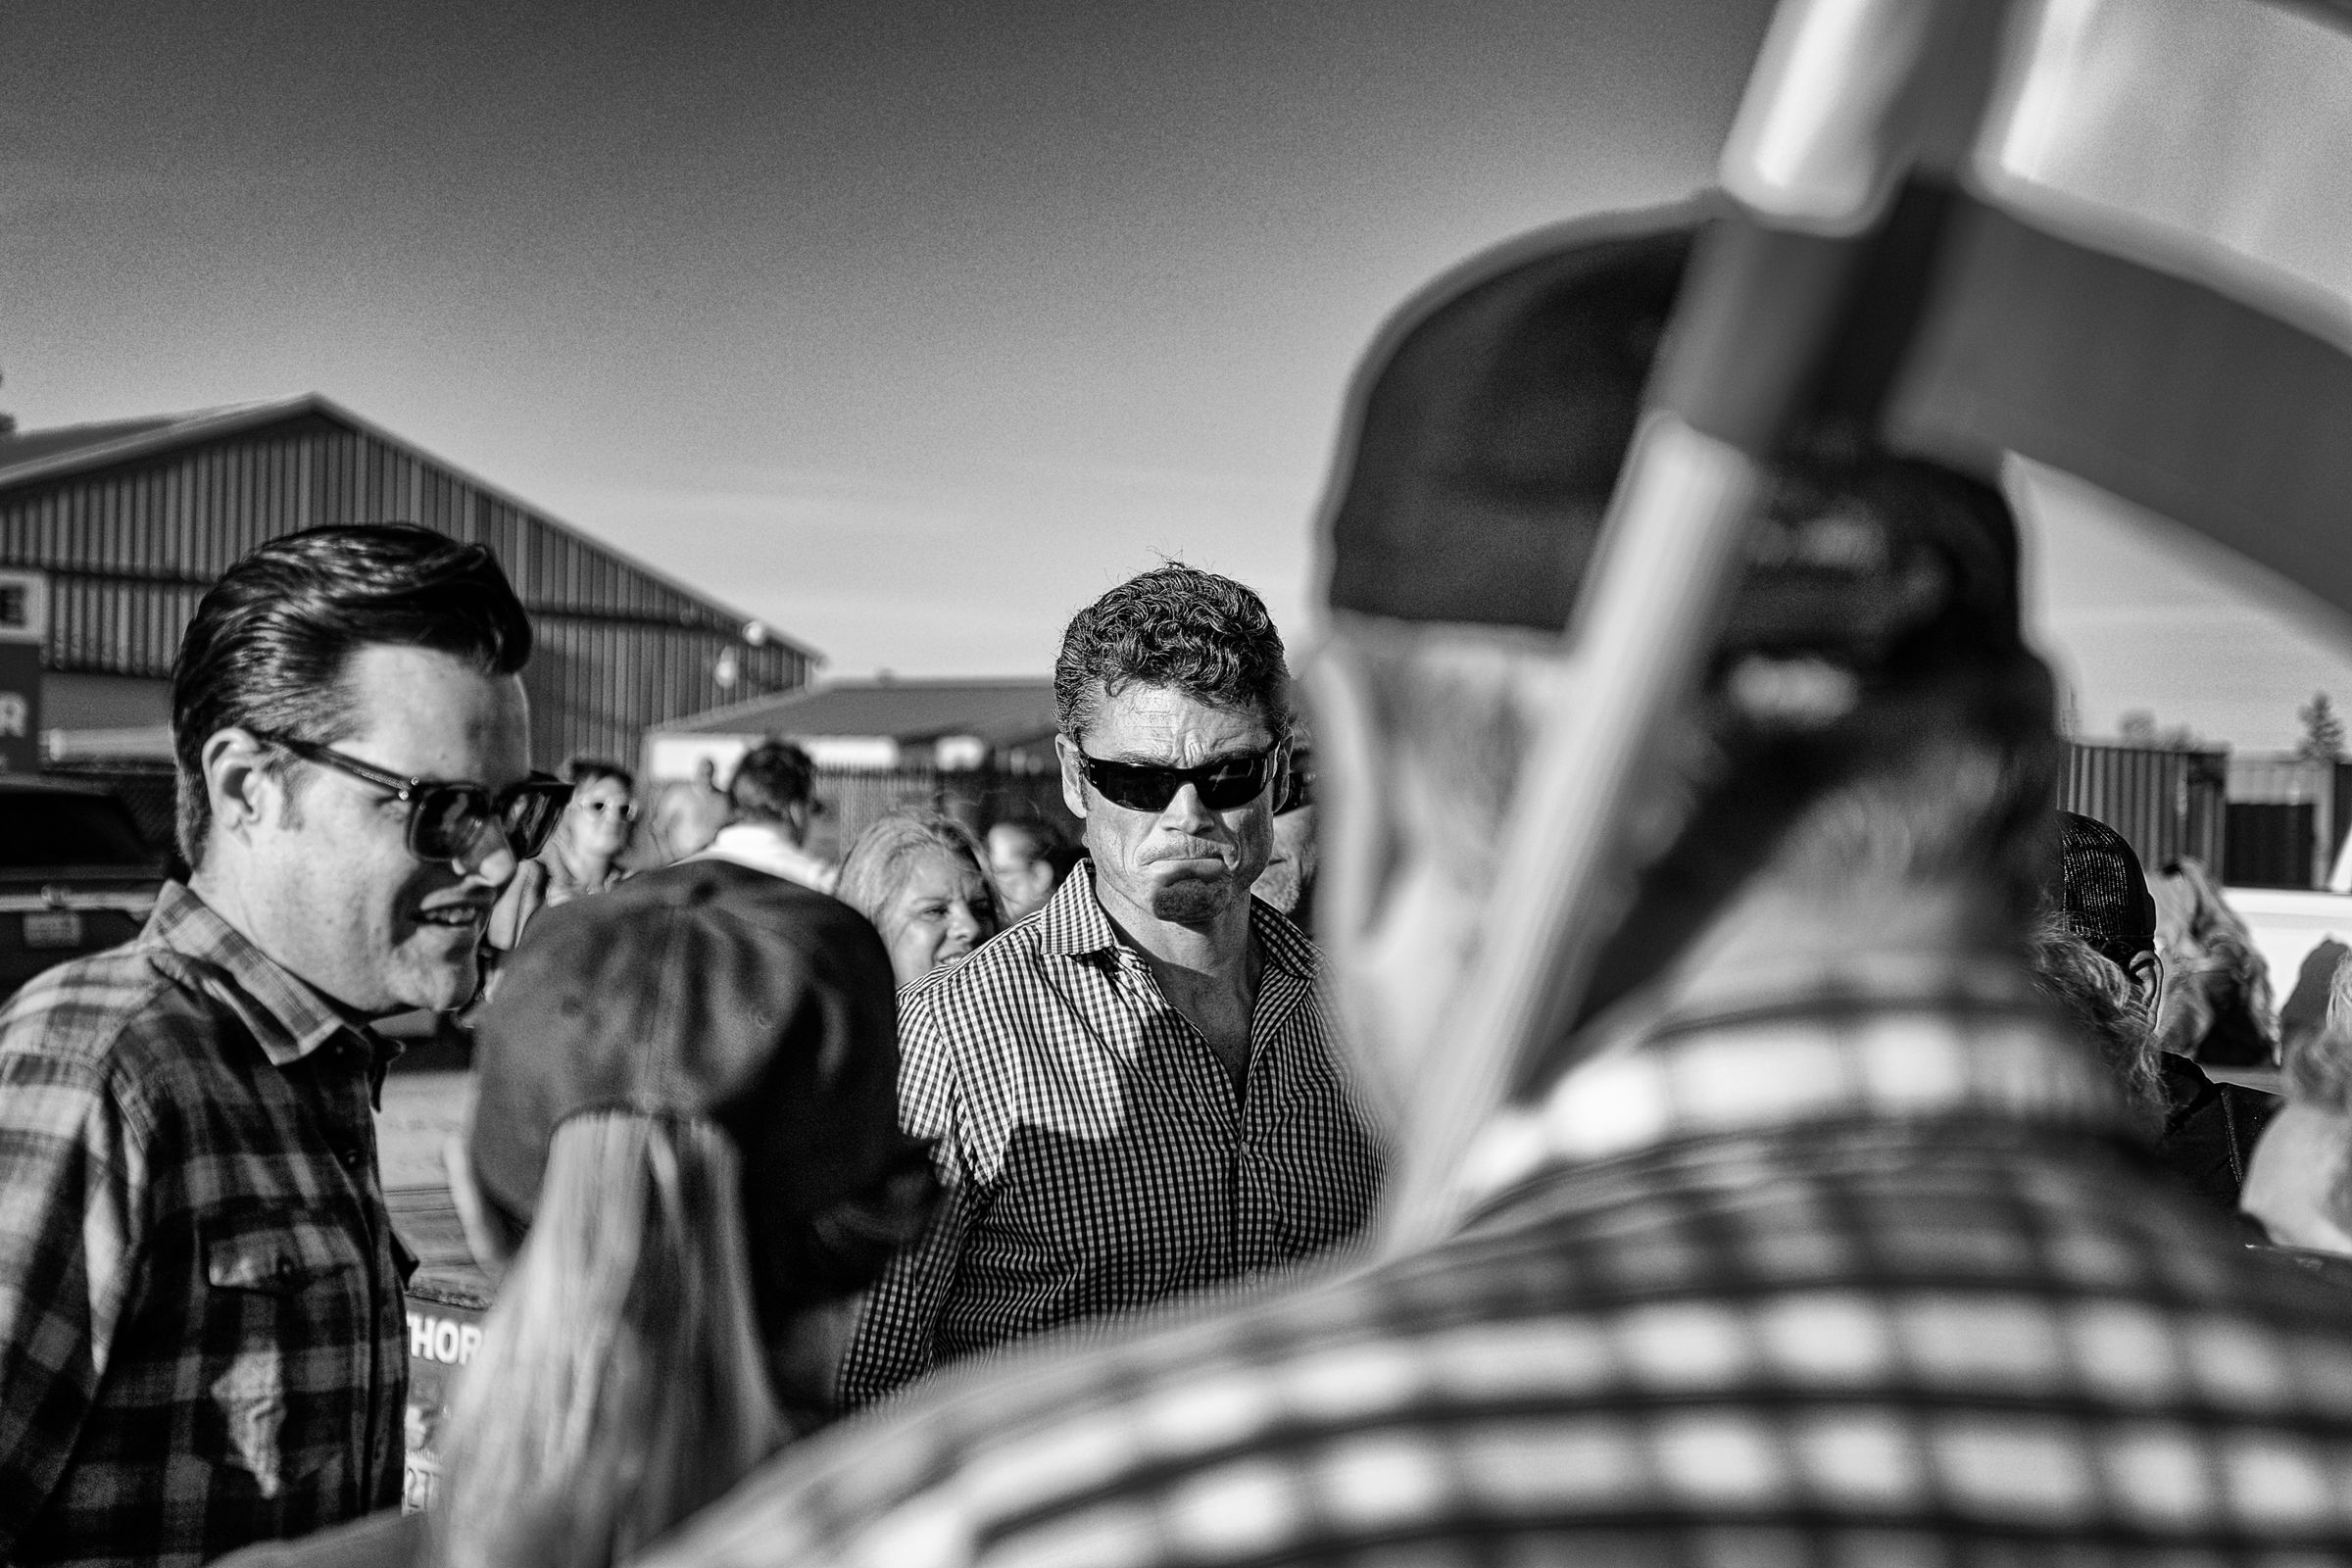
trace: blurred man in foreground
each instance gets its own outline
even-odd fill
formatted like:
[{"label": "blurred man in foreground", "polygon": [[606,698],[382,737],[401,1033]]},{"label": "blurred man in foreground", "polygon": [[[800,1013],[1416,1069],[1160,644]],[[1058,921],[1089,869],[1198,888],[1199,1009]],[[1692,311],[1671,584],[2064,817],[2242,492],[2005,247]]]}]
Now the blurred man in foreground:
[{"label": "blurred man in foreground", "polygon": [[248,1543],[304,1533],[397,1501],[408,1357],[402,1286],[414,1262],[394,1236],[379,1182],[370,1098],[394,1050],[368,1022],[407,1008],[454,1009],[473,996],[494,906],[562,813],[569,787],[530,771],[522,670],[533,642],[524,612],[489,551],[418,527],[324,528],[271,542],[236,564],[201,600],[172,678],[180,843],[192,879],[168,886],[136,942],[41,975],[0,1014],[0,1557],[12,1563],[197,1563]]},{"label": "blurred man in foreground", "polygon": [[[1702,690],[1663,737],[1632,843],[1642,853],[1578,1027],[1524,1073],[1463,1172],[1483,1197],[1449,1240],[1213,1321],[948,1382],[889,1419],[755,1482],[653,1563],[1446,1561],[2073,1563],[2172,1546],[2210,1559],[2276,1545],[2324,1552],[2351,1541],[2352,1318],[2341,1296],[2270,1267],[2146,1169],[2102,1064],[2049,1017],[2021,961],[2039,888],[2056,751],[2049,676],[2019,639],[2016,539],[2000,497],[1965,478],[1847,448],[1788,465],[1762,516]],[[1321,924],[1367,1064],[1399,1103],[1441,1055],[1495,873],[1497,832],[1530,748],[1530,706],[1576,677],[1559,644],[1688,256],[1688,232],[1616,221],[1520,246],[1446,282],[1386,335],[1356,410],[1331,522],[1333,625],[1316,717],[1327,826]]]},{"label": "blurred man in foreground", "polygon": [[1297,1261],[1355,1233],[1370,1213],[1380,1173],[1376,1148],[1340,1077],[1313,947],[1249,891],[1266,861],[1292,718],[1283,642],[1255,593],[1222,576],[1173,564],[1132,578],[1072,618],[1055,664],[1063,799],[1084,823],[1090,857],[1037,915],[907,992],[901,1004],[902,1110],[909,1132],[936,1139],[948,1195],[934,1232],[894,1265],[877,1289],[844,1372],[845,1397],[861,1403],[942,1363],[1032,1333]]}]

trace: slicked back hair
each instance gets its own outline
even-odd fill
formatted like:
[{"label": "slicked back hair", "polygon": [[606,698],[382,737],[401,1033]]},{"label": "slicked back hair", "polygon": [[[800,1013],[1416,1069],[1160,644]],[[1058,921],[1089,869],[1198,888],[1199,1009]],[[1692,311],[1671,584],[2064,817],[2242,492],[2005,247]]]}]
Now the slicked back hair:
[{"label": "slicked back hair", "polygon": [[[350,659],[366,645],[424,648],[466,660],[492,676],[519,673],[530,657],[533,633],[521,604],[489,549],[408,523],[326,526],[271,540],[238,562],[205,594],[183,636],[171,680],[172,721],[177,770],[176,836],[189,866],[200,866],[212,817],[201,754],[211,736],[234,726],[325,744],[347,737],[357,725],[345,677]],[[274,752],[270,765],[285,771],[305,765]]]},{"label": "slicked back hair", "polygon": [[1142,573],[1106,593],[1073,618],[1066,629],[1054,672],[1056,718],[1060,732],[1076,742],[1095,718],[1100,703],[1136,686],[1170,688],[1216,707],[1258,714],[1278,744],[1288,741],[1292,728],[1290,682],[1282,640],[1260,597],[1234,579],[1175,563]]}]

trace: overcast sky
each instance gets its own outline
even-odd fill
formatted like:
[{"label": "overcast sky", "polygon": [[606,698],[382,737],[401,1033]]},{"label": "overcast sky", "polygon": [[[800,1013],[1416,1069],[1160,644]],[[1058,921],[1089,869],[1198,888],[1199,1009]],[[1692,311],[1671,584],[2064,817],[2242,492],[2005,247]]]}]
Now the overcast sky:
[{"label": "overcast sky", "polygon": [[[1764,21],[1760,0],[902,0],[747,5],[347,3],[74,5],[12,0],[0,32],[0,404],[29,428],[317,391],[828,654],[834,673],[1042,673],[1071,610],[1167,554],[1256,584],[1297,638],[1309,632],[1311,517],[1348,372],[1384,315],[1429,275],[1500,237],[1566,215],[1679,196],[1704,183]],[[2090,733],[2136,706],[2246,747],[2283,747],[2312,689],[2352,707],[2352,635],[2276,583],[2251,582],[2096,499],[2054,485],[2034,512],[2043,624]]]}]

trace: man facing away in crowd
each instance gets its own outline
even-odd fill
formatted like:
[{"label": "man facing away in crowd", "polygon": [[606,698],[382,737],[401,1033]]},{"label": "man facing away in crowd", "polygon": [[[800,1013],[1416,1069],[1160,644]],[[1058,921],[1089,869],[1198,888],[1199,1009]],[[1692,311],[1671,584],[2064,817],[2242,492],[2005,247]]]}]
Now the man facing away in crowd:
[{"label": "man facing away in crowd", "polygon": [[489,552],[417,527],[318,528],[262,546],[206,593],[186,632],[171,682],[180,845],[192,877],[168,885],[136,941],[38,976],[0,1014],[0,1557],[14,1563],[194,1564],[250,1542],[295,1535],[395,1503],[400,1490],[407,1357],[403,1282],[412,1261],[394,1237],[379,1183],[369,1102],[391,1050],[368,1021],[402,1009],[452,1009],[470,999],[493,907],[562,811],[569,787],[530,773],[522,670],[533,641],[523,611]]},{"label": "man facing away in crowd", "polygon": [[[1997,493],[1952,473],[1845,447],[1781,469],[1701,687],[1652,752],[1624,914],[1599,954],[1580,1023],[1532,1062],[1459,1172],[1475,1202],[1452,1234],[1377,1265],[1125,1344],[972,1369],[758,1478],[649,1563],[1165,1563],[2319,1561],[2352,1542],[2352,1317],[2341,1295],[2243,1249],[2222,1220],[2147,1167],[2101,1063],[2034,996],[2022,956],[2045,859],[2056,751],[2050,678],[2020,639],[2014,525]],[[1329,540],[1334,637],[1317,669],[1326,854],[1322,922],[1358,1046],[1398,1102],[1439,1070],[1496,874],[1497,841],[1542,711],[1577,679],[1561,639],[1690,250],[1687,215],[1543,234],[1447,280],[1386,334],[1350,422]]]},{"label": "man facing away in crowd", "polygon": [[933,1228],[878,1286],[844,1369],[844,1400],[862,1403],[942,1363],[1038,1331],[1293,1262],[1355,1233],[1372,1210],[1380,1152],[1341,1078],[1312,945],[1249,891],[1265,864],[1292,719],[1282,641],[1257,595],[1224,576],[1170,564],[1114,588],[1069,623],[1054,671],[1063,793],[1092,852],[1040,913],[907,993],[901,1007],[902,1111],[908,1132],[935,1139],[947,1196]]},{"label": "man facing away in crowd", "polygon": [[805,849],[813,809],[813,764],[805,750],[789,742],[770,740],[752,748],[739,762],[728,786],[732,818],[694,858],[722,858],[830,894],[837,871]]}]

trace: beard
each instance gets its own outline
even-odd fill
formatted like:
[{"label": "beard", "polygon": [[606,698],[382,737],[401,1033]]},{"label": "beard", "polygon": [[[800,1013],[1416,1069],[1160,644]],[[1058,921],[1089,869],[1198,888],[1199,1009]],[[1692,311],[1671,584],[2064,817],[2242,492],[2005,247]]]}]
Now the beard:
[{"label": "beard", "polygon": [[1236,885],[1230,875],[1213,879],[1188,877],[1153,886],[1150,906],[1153,915],[1172,924],[1194,926],[1210,924],[1232,905]]}]

